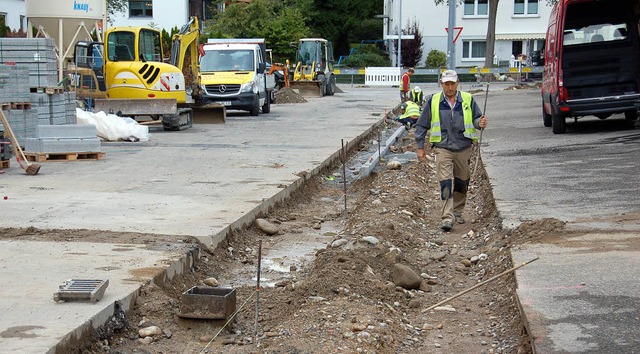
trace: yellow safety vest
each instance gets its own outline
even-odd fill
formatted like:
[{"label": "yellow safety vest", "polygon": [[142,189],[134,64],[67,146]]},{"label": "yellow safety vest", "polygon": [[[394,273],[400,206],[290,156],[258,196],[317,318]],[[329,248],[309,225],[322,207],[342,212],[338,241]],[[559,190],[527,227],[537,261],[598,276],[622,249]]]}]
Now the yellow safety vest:
[{"label": "yellow safety vest", "polygon": [[421,112],[420,111],[420,106],[414,102],[410,101],[408,101],[404,103],[407,105],[405,109],[405,113],[399,118],[403,119],[409,117],[419,117]]},{"label": "yellow safety vest", "polygon": [[411,93],[411,101],[418,103],[422,103],[422,99],[423,95],[422,91],[421,91],[418,93],[412,90]]},{"label": "yellow safety vest", "polygon": [[[473,123],[473,114],[471,106],[472,99],[472,95],[466,92],[460,91],[462,99],[463,114],[464,120],[464,125],[465,129],[463,135],[475,142],[478,140],[477,132]],[[430,143],[439,143],[442,139],[442,135],[440,121],[440,115],[439,108],[442,92],[437,92],[432,97],[431,106]]]}]

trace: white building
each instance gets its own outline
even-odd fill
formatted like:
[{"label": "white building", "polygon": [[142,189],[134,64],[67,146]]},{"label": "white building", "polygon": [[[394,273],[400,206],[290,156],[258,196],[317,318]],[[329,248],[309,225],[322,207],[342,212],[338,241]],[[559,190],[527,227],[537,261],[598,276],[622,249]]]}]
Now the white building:
[{"label": "white building", "polygon": [[[512,55],[517,56],[521,54],[530,55],[533,51],[542,49],[549,17],[552,9],[545,0],[501,0],[497,9],[495,55],[499,61],[508,61]],[[434,0],[384,0],[385,21],[384,34],[396,35],[401,12],[403,28],[407,29],[410,23],[417,22],[423,37],[423,57],[418,66],[423,66],[429,51],[435,49],[447,52],[447,34],[449,11],[446,0],[443,5],[435,5]],[[484,66],[488,17],[488,0],[464,0],[464,4],[457,5],[455,27],[461,28],[455,47],[455,59],[456,67],[467,67]],[[394,55],[390,55],[394,64],[396,59]],[[459,34],[457,29],[454,36]]]},{"label": "white building", "polygon": [[[216,6],[213,0],[127,0],[127,7],[125,11],[117,14],[109,19],[109,26],[152,26],[158,29],[164,29],[168,31],[174,27],[180,27],[188,22],[190,16],[194,15],[202,19],[207,19],[213,16],[212,11]],[[27,25],[25,6],[25,0],[0,0],[0,16],[5,20],[5,24],[13,30],[26,29]],[[42,0],[40,1],[54,2],[60,0]],[[83,0],[75,0],[80,4]],[[224,3],[218,6],[224,8]]]},{"label": "white building", "polygon": [[169,31],[174,27],[179,28],[188,22],[190,16],[196,16],[201,20],[206,20],[212,18],[214,9],[221,11],[225,5],[224,3],[216,5],[213,0],[128,0],[126,10],[111,17],[109,26],[141,26],[152,27]]},{"label": "white building", "polygon": [[21,30],[26,30],[27,23],[25,13],[25,4],[24,0],[0,0],[0,16],[4,21],[5,25],[9,27],[13,31]]},{"label": "white building", "polygon": [[128,8],[123,12],[117,14],[109,19],[109,26],[143,26],[147,27],[151,26],[158,29],[165,29],[169,32],[172,27],[180,27],[188,21],[189,17],[189,0],[128,0]]}]

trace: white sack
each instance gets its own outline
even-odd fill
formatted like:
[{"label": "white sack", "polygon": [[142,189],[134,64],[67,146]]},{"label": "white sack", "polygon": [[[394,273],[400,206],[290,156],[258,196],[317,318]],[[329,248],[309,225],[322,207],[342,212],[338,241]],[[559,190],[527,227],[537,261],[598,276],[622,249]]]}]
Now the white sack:
[{"label": "white sack", "polygon": [[122,117],[112,114],[107,114],[102,111],[95,113],[76,108],[77,124],[90,124],[96,126],[97,136],[109,141],[127,140],[131,140],[132,137],[140,141],[149,141],[149,127],[138,124],[134,119],[127,117]]}]

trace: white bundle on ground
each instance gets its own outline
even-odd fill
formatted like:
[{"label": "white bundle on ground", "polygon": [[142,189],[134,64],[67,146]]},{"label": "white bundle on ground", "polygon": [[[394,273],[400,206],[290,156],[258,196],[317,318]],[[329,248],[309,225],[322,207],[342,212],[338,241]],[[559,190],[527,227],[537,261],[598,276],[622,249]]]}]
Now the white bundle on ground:
[{"label": "white bundle on ground", "polygon": [[77,124],[91,124],[96,126],[98,136],[108,141],[128,140],[145,141],[149,141],[149,131],[148,127],[137,123],[134,119],[127,117],[122,117],[112,114],[107,114],[102,111],[95,113],[76,108]]}]

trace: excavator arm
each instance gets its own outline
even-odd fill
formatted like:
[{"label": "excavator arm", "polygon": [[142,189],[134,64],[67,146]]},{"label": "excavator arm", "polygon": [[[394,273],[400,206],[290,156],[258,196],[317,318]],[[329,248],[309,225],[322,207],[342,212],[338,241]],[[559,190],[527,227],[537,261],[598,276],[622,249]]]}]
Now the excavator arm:
[{"label": "excavator arm", "polygon": [[284,83],[285,87],[289,87],[290,86],[289,77],[289,70],[288,65],[283,64],[279,63],[273,63],[271,66],[270,70],[268,71],[267,75],[270,75],[277,71],[282,70],[283,72],[284,79]]},{"label": "excavator arm", "polygon": [[189,22],[183,26],[179,32],[172,37],[172,46],[170,64],[176,66],[182,71],[183,71],[185,64],[185,58],[188,51],[190,55],[191,76],[191,86],[194,91],[199,89],[198,81],[199,67],[199,62],[198,60],[200,47],[198,41],[200,33],[198,17],[191,17]]}]

